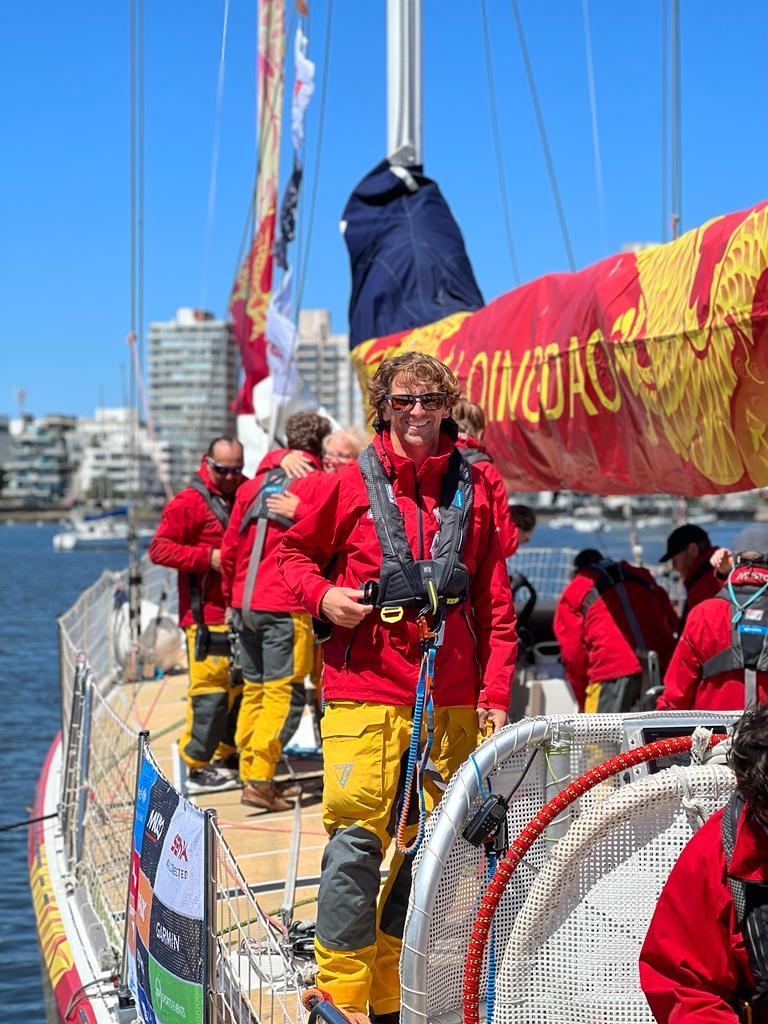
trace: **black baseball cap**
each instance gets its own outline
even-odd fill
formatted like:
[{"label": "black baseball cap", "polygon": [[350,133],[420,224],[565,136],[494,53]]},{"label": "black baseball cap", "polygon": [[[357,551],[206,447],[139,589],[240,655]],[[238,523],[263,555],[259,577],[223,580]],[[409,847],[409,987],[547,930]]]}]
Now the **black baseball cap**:
[{"label": "black baseball cap", "polygon": [[687,548],[690,543],[709,546],[710,538],[706,531],[694,524],[685,523],[671,532],[667,540],[667,547],[666,551],[660,560],[662,563],[668,561]]}]

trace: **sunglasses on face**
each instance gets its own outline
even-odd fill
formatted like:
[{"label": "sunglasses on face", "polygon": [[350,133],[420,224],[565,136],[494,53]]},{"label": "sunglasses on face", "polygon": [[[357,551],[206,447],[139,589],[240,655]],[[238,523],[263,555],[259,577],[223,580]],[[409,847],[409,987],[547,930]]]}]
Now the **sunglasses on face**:
[{"label": "sunglasses on face", "polygon": [[208,457],[207,463],[210,469],[214,470],[217,473],[225,476],[230,475],[237,475],[241,474],[244,467],[243,464],[235,466],[228,466],[220,465]]},{"label": "sunglasses on face", "polygon": [[425,411],[436,411],[444,407],[447,397],[446,393],[438,392],[431,392],[423,394],[389,394],[385,396],[394,411],[402,411],[415,408],[416,404],[420,403],[422,407]]}]

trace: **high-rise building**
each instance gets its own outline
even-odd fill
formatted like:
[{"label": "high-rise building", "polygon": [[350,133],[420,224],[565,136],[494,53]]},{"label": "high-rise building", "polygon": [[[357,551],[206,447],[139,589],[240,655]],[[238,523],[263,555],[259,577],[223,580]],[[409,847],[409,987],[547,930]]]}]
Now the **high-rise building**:
[{"label": "high-rise building", "polygon": [[112,408],[96,408],[94,418],[79,418],[77,426],[79,449],[79,464],[76,480],[77,497],[104,500],[111,499],[136,498],[141,501],[151,501],[163,496],[163,479],[168,477],[169,461],[168,443],[160,441],[154,443],[145,425],[139,421],[137,410],[126,407]]},{"label": "high-rise building", "polygon": [[237,392],[238,358],[231,323],[215,319],[210,312],[181,307],[173,320],[149,324],[149,403],[158,439],[168,444],[171,482],[176,490],[187,483],[198,467],[201,456],[214,436],[235,433],[235,418],[230,409]]},{"label": "high-rise building", "polygon": [[296,357],[299,371],[317,398],[320,405],[342,425],[364,426],[363,402],[358,380],[350,359],[347,334],[331,334],[330,310],[325,309],[309,309],[300,311],[299,320],[300,339]]},{"label": "high-rise building", "polygon": [[36,420],[31,416],[24,416],[19,431],[11,437],[9,453],[5,468],[4,497],[20,504],[37,505],[59,504],[68,497],[76,464],[75,443],[76,417],[60,414],[49,414]]}]

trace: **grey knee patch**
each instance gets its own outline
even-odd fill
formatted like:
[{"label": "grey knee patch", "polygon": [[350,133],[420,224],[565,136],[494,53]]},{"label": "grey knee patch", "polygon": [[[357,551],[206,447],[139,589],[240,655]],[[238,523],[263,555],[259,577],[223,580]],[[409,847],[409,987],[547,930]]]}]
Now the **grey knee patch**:
[{"label": "grey knee patch", "polygon": [[193,718],[190,738],[183,752],[193,760],[209,762],[219,743],[226,732],[228,716],[228,696],[226,691],[199,695],[191,697]]},{"label": "grey knee patch", "polygon": [[354,950],[374,945],[376,940],[376,905],[380,884],[380,868],[382,857],[381,842],[375,834],[357,826],[337,830],[330,839],[323,855],[320,886],[318,895],[317,938],[327,948],[342,950]]},{"label": "grey knee patch", "polygon": [[380,929],[383,933],[402,940],[412,880],[412,871],[413,857],[405,857],[401,863],[396,877],[389,891],[381,912]]},{"label": "grey knee patch", "polygon": [[303,683],[291,685],[291,694],[289,707],[283,727],[278,738],[282,748],[287,744],[298,728],[306,701],[305,698],[305,689]]}]

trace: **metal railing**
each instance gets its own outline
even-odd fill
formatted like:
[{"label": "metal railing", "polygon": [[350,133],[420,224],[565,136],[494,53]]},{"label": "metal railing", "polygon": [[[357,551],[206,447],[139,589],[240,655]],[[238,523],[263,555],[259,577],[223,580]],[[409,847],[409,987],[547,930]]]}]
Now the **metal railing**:
[{"label": "metal railing", "polygon": [[[100,966],[125,978],[126,903],[132,853],[137,754],[141,735],[132,724],[136,686],[127,657],[127,573],[105,572],[59,620],[60,674],[62,709],[62,771],[59,816],[69,883]],[[299,996],[304,980],[286,925],[260,908],[211,812],[206,820],[207,848],[207,1024],[297,1024],[307,1018]],[[166,615],[176,612],[175,574],[144,561],[142,565],[142,629],[151,625],[160,606]],[[157,765],[150,747],[142,737],[148,757]]]}]

